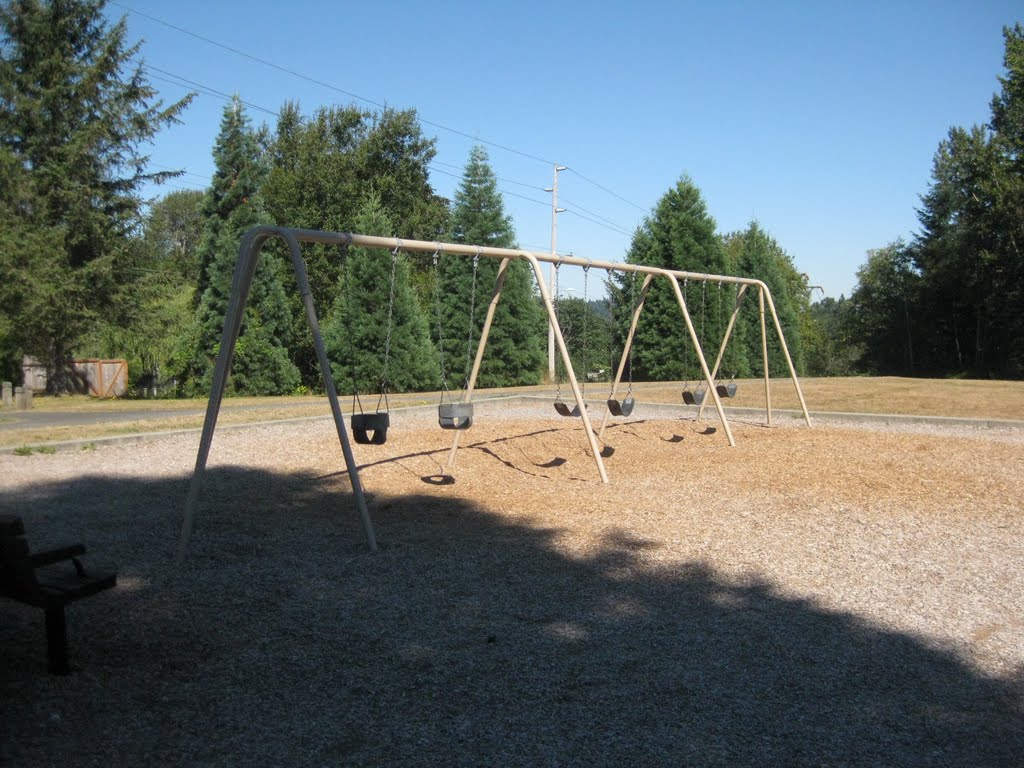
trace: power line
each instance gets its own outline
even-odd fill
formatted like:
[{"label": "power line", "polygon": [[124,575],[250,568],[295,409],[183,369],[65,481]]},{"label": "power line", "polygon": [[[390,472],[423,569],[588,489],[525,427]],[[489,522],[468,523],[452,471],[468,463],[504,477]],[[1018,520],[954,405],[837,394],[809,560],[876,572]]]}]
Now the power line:
[{"label": "power line", "polygon": [[[387,105],[280,65],[223,43],[157,17],[134,9],[114,0],[110,0],[110,4],[120,8],[128,13],[147,19],[173,30],[273,69],[384,110],[388,109]],[[553,161],[511,147],[487,140],[440,123],[420,118],[421,123],[519,156],[549,165],[556,165]],[[645,213],[647,209],[625,198],[579,172],[568,168],[583,180],[619,200]],[[254,105],[250,106],[273,115],[279,114],[275,111]],[[508,182],[518,184],[522,182]]]},{"label": "power line", "polygon": [[602,222],[579,213],[569,208],[564,210],[565,212],[576,216],[615,233],[628,236],[630,233],[623,229],[606,224]]},{"label": "power line", "polygon": [[[568,205],[591,216],[604,222],[614,228],[625,232],[626,228],[619,225],[615,222],[610,220],[579,205],[563,197],[562,201]],[[577,212],[576,215],[580,215]]]},{"label": "power line", "polygon": [[[387,105],[298,72],[199,34],[156,17],[131,8],[113,0],[110,4],[121,8],[127,12],[150,20],[181,33],[284,73],[298,78],[384,110],[388,109]],[[550,161],[535,155],[477,137],[445,125],[420,118],[422,123],[530,159],[550,165]]]},{"label": "power line", "polygon": [[[140,61],[140,66],[149,71],[151,76],[155,79],[177,85],[185,85],[196,90],[202,94],[212,96],[227,102],[233,101],[235,96],[212,88],[178,75]],[[276,111],[239,98],[240,103],[255,110],[261,111],[279,118],[280,114]]]},{"label": "power line", "polygon": [[[524,187],[538,191],[544,191],[544,188],[537,185],[504,178],[495,175],[495,179],[499,181]],[[463,170],[465,166],[462,166],[442,161],[436,159],[431,162],[441,165],[456,169]]]},{"label": "power line", "polygon": [[209,183],[210,177],[206,175],[200,174],[186,170],[181,170],[169,165],[151,161],[149,165],[166,170],[173,171],[180,171],[180,175],[185,176],[191,176],[202,180]]},{"label": "power line", "polygon": [[621,196],[611,190],[592,180],[572,168],[567,168],[570,172],[574,173],[586,182],[611,195],[617,199],[630,205],[645,213],[649,210]]},{"label": "power line", "polygon": [[[550,203],[525,196],[515,192],[498,187],[498,191],[505,195],[525,200],[545,207],[549,207]],[[436,167],[432,164],[427,165],[434,172],[461,179],[463,175],[453,173]]]}]

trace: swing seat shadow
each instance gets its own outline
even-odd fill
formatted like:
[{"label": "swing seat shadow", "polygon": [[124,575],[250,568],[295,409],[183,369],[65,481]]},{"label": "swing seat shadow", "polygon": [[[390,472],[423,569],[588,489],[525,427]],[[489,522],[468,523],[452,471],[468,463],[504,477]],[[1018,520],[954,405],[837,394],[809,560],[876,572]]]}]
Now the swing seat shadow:
[{"label": "swing seat shadow", "polygon": [[562,466],[568,462],[564,457],[555,457],[548,462],[540,463],[538,462],[534,464],[536,467],[543,468],[554,468]]},{"label": "swing seat shadow", "polygon": [[455,484],[455,478],[449,474],[441,473],[439,474],[422,476],[421,481],[427,484],[438,486],[449,486]]}]

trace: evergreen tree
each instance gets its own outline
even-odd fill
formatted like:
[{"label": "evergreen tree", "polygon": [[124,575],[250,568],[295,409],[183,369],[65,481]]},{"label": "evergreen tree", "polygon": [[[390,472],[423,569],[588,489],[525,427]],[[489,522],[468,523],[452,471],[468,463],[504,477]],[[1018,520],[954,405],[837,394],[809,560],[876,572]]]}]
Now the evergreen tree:
[{"label": "evergreen tree", "polygon": [[130,63],[139,56],[140,44],[129,45],[124,18],[108,28],[104,15],[105,0],[13,0],[0,5],[0,145],[7,171],[17,179],[19,204],[11,207],[11,194],[3,195],[9,234],[20,231],[16,247],[5,243],[0,253],[0,283],[18,283],[13,305],[19,312],[0,340],[6,370],[20,363],[20,354],[29,354],[47,363],[51,389],[65,386],[67,361],[98,318],[97,307],[109,305],[116,286],[132,279],[122,268],[133,260],[122,258],[140,218],[140,186],[175,174],[146,172],[147,158],[139,150],[184,109],[187,99],[165,108],[147,82],[140,65]]},{"label": "evergreen tree", "polygon": [[[355,231],[355,220],[369,191],[375,193],[390,221],[396,222],[398,237],[431,240],[440,239],[447,225],[447,203],[429,187],[428,165],[436,153],[435,140],[423,136],[414,110],[399,111],[387,109],[378,114],[351,107],[320,108],[310,117],[302,116],[296,103],[284,104],[270,149],[271,167],[263,189],[268,211],[278,225],[332,231]],[[342,270],[334,248],[308,244],[303,250],[315,306],[330,309]],[[289,297],[293,323],[301,340],[293,349],[293,356],[308,386],[318,386],[320,374],[305,320],[301,298],[297,292]],[[428,271],[422,257],[412,256],[414,281],[424,307],[429,301]],[[289,285],[290,274],[282,279]]]},{"label": "evergreen tree", "polygon": [[[545,355],[545,319],[535,298],[534,277],[527,262],[515,259],[509,266],[500,301],[496,310],[477,384],[482,387],[491,387],[538,384]],[[474,268],[474,259],[452,256],[442,259],[443,267],[439,270],[441,309],[444,325],[444,353],[446,361],[465,361],[467,337],[472,339],[472,354],[482,331],[486,306],[492,294],[500,261],[481,257]],[[495,177],[483,147],[477,146],[472,149],[457,192],[451,216],[453,242],[487,247],[516,248],[512,220],[506,215]],[[453,363],[451,386],[462,386],[454,373],[460,369]],[[475,308],[471,334],[469,320],[471,304]]]},{"label": "evergreen tree", "polygon": [[[561,296],[558,301],[557,311],[561,330],[575,371],[581,383],[585,381],[587,373],[605,372],[598,377],[603,379],[612,377],[619,360],[614,349],[610,315],[605,301],[586,301],[582,298]],[[560,357],[556,363],[561,366]]]},{"label": "evergreen tree", "polygon": [[868,260],[857,272],[858,284],[850,299],[855,323],[853,329],[854,336],[863,343],[863,354],[859,362],[862,370],[885,375],[914,374],[916,370],[914,340],[918,333],[911,308],[919,303],[920,277],[913,267],[910,249],[900,240],[884,248],[869,251]]},{"label": "evergreen tree", "polygon": [[916,309],[922,334],[915,348],[917,369],[938,373],[968,372],[977,376],[1024,377],[1024,318],[1019,311],[1024,295],[1024,47],[1024,26],[1004,27],[1006,75],[999,78],[1001,89],[992,99],[990,125],[952,129],[937,150],[933,164],[932,181],[918,214],[922,229],[911,248],[914,268],[920,273],[920,301]]},{"label": "evergreen tree", "polygon": [[[724,274],[726,269],[725,254],[713,219],[708,212],[698,187],[685,175],[659,201],[652,215],[646,219],[636,231],[626,258],[628,263],[703,273]],[[638,325],[633,354],[634,378],[656,380],[693,379],[700,375],[699,364],[675,295],[667,281],[656,278],[650,290]],[[713,313],[716,286],[698,283],[685,285],[681,283],[692,320],[710,367],[726,324]],[[612,279],[615,324],[621,344],[628,331],[632,310],[629,300],[629,275],[614,275]],[[636,292],[642,282],[638,278]]]},{"label": "evergreen tree", "polygon": [[[798,373],[802,373],[803,365],[799,296],[795,299],[793,294],[802,291],[806,296],[805,281],[796,271],[791,258],[757,222],[751,222],[745,231],[731,234],[725,238],[725,247],[729,257],[731,274],[761,280],[769,288],[791,357]],[[748,289],[734,333],[736,341],[730,341],[723,364],[723,370],[726,375],[733,375],[730,368],[731,356],[735,356],[736,375],[764,376],[758,303],[755,289]],[[768,340],[769,371],[772,376],[789,376],[789,370],[766,305],[766,329]],[[728,314],[733,308],[734,292],[729,290],[730,301],[722,300],[723,324],[728,322]]]},{"label": "evergreen tree", "polygon": [[[361,395],[379,395],[385,386],[389,392],[418,391],[436,389],[439,385],[438,358],[430,340],[428,323],[420,309],[410,281],[410,265],[406,254],[352,247],[345,258],[344,271],[336,290],[337,300],[322,333],[338,391],[356,391]],[[391,236],[392,225],[377,195],[371,192],[353,223],[357,231]],[[363,405],[369,410],[374,403],[367,402]]]},{"label": "evergreen tree", "polygon": [[[209,391],[230,295],[232,278],[243,234],[250,227],[268,222],[259,191],[263,170],[255,137],[250,129],[242,106],[237,97],[225,108],[220,131],[214,147],[215,174],[203,202],[204,228],[198,251],[200,297],[197,312],[196,344],[190,376],[192,390]],[[264,252],[260,258],[247,303],[231,369],[228,392],[238,394],[269,395],[289,393],[299,385],[299,372],[288,357],[290,322],[285,293],[279,278],[281,267],[272,253]]]},{"label": "evergreen tree", "polygon": [[193,288],[198,279],[198,268],[197,253],[203,230],[203,208],[204,192],[197,190],[180,190],[171,192],[150,206],[144,226],[144,239],[154,267],[174,272]]}]

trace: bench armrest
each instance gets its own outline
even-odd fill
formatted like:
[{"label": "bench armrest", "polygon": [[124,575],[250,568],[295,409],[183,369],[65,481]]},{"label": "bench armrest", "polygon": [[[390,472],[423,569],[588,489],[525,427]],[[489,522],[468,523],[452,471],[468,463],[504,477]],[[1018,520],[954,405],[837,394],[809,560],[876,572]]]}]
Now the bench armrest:
[{"label": "bench armrest", "polygon": [[39,567],[57,563],[85,554],[86,548],[81,543],[62,547],[30,554],[30,560],[35,567]]}]

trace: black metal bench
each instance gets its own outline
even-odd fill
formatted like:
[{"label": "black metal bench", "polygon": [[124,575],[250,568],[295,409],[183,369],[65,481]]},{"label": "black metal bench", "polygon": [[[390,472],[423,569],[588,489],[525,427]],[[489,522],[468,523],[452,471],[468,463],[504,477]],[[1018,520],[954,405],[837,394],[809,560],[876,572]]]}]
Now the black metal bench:
[{"label": "black metal bench", "polygon": [[42,608],[45,612],[49,667],[50,673],[64,675],[69,674],[65,607],[69,603],[116,586],[116,572],[86,570],[80,558],[86,551],[84,545],[77,544],[40,552],[31,553],[21,518],[14,515],[0,515],[0,594],[26,604]]}]

